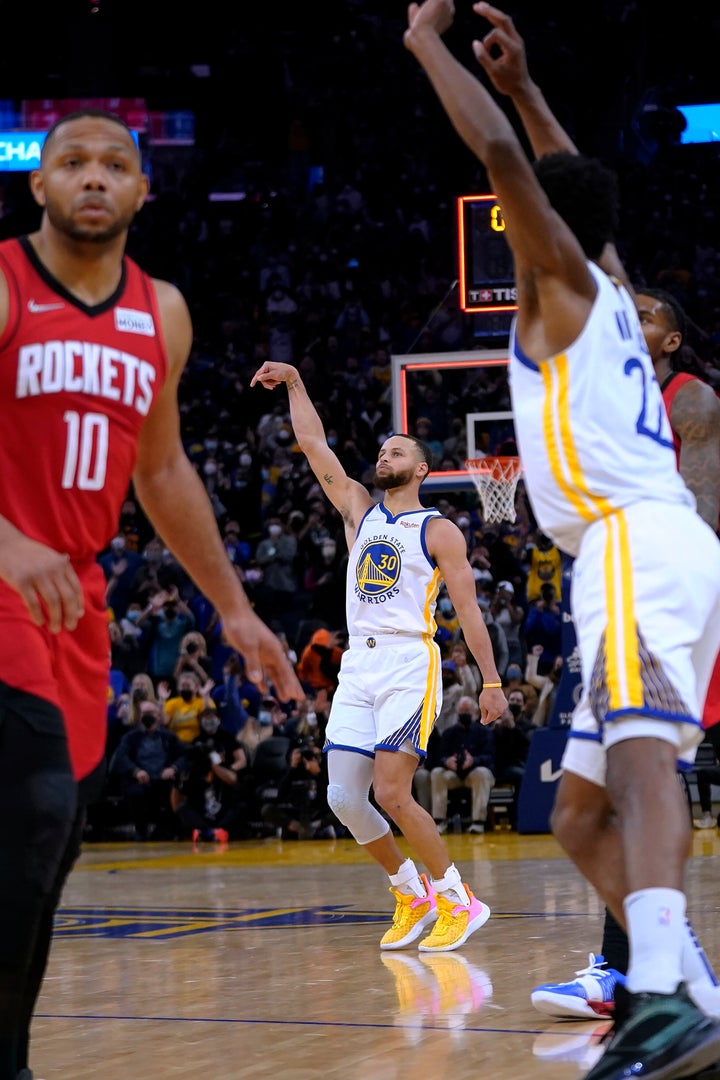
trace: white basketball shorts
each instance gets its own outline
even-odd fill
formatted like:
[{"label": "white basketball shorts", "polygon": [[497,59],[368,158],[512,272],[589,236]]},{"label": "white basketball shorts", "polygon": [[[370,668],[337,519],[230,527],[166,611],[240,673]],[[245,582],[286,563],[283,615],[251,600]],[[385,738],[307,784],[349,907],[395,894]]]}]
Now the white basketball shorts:
[{"label": "white basketball shorts", "polygon": [[692,508],[649,501],[619,511],[590,526],[584,536],[572,570],[571,603],[582,667],[583,695],[575,711],[562,763],[562,767],[604,787],[606,770],[605,751],[611,744],[627,738],[652,737],[668,740],[676,747],[679,767],[690,767],[703,734],[700,720],[704,698],[720,643],[720,542]]},{"label": "white basketball shorts", "polygon": [[428,635],[385,634],[366,638],[351,637],[348,650],[343,654],[337,688],[333,696],[326,732],[325,751],[333,748],[358,751],[373,757],[377,749],[414,753],[421,758],[425,757],[428,739],[442,702],[442,684],[440,676],[441,656],[437,643]]}]

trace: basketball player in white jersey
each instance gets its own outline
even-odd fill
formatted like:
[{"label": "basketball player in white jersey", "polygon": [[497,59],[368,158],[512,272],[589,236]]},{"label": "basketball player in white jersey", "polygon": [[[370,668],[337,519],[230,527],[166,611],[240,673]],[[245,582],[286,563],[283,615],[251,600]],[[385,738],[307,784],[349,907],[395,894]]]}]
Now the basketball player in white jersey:
[{"label": "basketball player in white jersey", "polygon": [[[486,922],[491,910],[463,883],[431,816],[413,799],[412,782],[418,761],[425,757],[428,739],[441,703],[441,658],[435,635],[434,611],[439,587],[444,579],[469,647],[485,681],[479,700],[482,719],[489,724],[507,708],[488,633],[479,608],[465,540],[459,528],[436,510],[423,508],[418,493],[431,461],[430,449],[412,435],[392,435],[379,449],[374,484],[386,494],[377,505],[364,485],[349,477],[328,443],[319,417],[294,366],[267,361],[251,380],[270,389],[286,384],[294,435],[328,498],[342,516],[349,550],[346,597],[349,648],[344,653],[326,731],[329,781],[328,802],[336,816],[388,874],[397,905],[392,926],[381,940],[381,949],[401,949],[418,939],[421,952],[453,951]],[[429,878],[401,853],[390,826],[368,799],[371,783],[377,803],[393,821],[428,870]]]},{"label": "basketball player in white jersey", "polygon": [[[683,310],[673,297],[657,289],[642,289],[634,297],[642,331],[669,418],[680,476],[695,497],[697,513],[716,531],[720,490],[720,401],[711,387],[688,375],[676,376],[680,388],[672,398],[668,384],[675,376],[675,357],[683,342],[686,322]],[[571,138],[557,120],[528,71],[524,43],[510,16],[486,4],[481,11],[494,27],[484,39],[484,68],[497,89],[512,99],[536,158],[557,152],[580,153]],[[623,981],[628,968],[628,940],[624,928],[606,906],[600,954],[590,954],[589,966],[567,982],[545,983],[534,988],[531,995],[532,1004],[544,1014],[559,1018],[610,1016],[614,1009],[615,986]],[[682,968],[691,997],[706,1013],[720,1017],[720,992],[717,978],[692,931],[685,939]],[[714,746],[720,736],[720,695],[718,691],[720,667],[716,661],[702,716],[703,727],[710,730]],[[633,291],[614,252],[613,268],[629,289]],[[603,869],[596,864],[594,870],[597,875]],[[576,784],[581,789],[583,781],[577,777]]]},{"label": "basketball player in white jersey", "polygon": [[[704,1015],[688,996],[683,961],[688,930],[685,918],[684,872],[690,844],[690,822],[676,774],[679,763],[691,763],[702,734],[700,712],[720,640],[720,546],[711,528],[696,514],[694,500],[677,473],[671,430],[634,305],[612,242],[617,218],[616,178],[597,162],[569,152],[543,157],[532,168],[505,110],[442,42],[454,18],[453,0],[430,0],[409,6],[405,45],[421,64],[458,134],[483,164],[501,206],[514,262],[518,309],[511,336],[510,382],[516,432],[530,499],[540,528],[574,560],[571,604],[577,631],[585,694],[574,714],[551,824],[557,839],[629,933],[630,957],[626,988],[617,988],[614,1036],[585,1080],[615,1080],[632,1075],[661,1080],[693,1074],[720,1059],[720,1023]],[[472,42],[472,53],[491,78],[502,65],[502,41],[492,28],[488,40]],[[498,11],[482,1],[473,7],[495,27]]]}]

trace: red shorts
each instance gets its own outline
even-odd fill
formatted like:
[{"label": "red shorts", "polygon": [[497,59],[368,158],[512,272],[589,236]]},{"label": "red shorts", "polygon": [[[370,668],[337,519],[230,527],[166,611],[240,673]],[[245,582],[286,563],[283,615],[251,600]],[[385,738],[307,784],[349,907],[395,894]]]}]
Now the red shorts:
[{"label": "red shorts", "polygon": [[106,743],[110,645],[105,597],[106,583],[102,570],[94,561],[74,567],[83,585],[85,613],[74,632],[64,630],[56,634],[34,625],[23,602],[17,593],[4,583],[0,585],[0,680],[13,688],[31,693],[55,704],[63,714],[74,775],[78,780],[88,775],[102,760]]},{"label": "red shorts", "polygon": [[720,721],[720,654],[719,654],[714,667],[709,684],[703,711],[702,722],[703,728],[707,729]]}]

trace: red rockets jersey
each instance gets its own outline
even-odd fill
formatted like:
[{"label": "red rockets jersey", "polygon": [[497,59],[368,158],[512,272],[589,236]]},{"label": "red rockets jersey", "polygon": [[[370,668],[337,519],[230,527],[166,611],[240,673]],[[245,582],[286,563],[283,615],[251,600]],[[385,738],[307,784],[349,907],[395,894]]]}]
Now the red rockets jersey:
[{"label": "red rockets jersey", "polygon": [[[713,672],[704,705],[702,721],[703,727],[707,729],[720,721],[720,655],[719,653]],[[663,399],[668,416],[670,419],[672,403],[678,390],[689,382],[696,380],[697,376],[684,372],[672,372],[664,381],[661,388]],[[681,445],[681,438],[671,425],[677,460],[679,464]],[[720,534],[720,521],[718,530]]]},{"label": "red rockets jersey", "polygon": [[0,267],[8,283],[9,319],[0,340],[0,513],[26,535],[70,556],[76,562],[95,558],[113,536],[135,465],[139,433],[167,375],[167,359],[154,290],[149,277],[129,258],[124,258],[121,280],[115,293],[101,304],[90,307],[79,300],[50,275],[25,237],[0,242]]}]

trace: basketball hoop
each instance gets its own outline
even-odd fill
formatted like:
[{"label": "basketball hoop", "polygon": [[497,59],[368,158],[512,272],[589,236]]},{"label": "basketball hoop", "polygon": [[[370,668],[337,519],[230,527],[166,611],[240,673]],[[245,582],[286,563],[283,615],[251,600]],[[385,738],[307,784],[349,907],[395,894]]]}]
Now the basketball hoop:
[{"label": "basketball hoop", "polygon": [[522,472],[522,465],[518,457],[488,457],[465,460],[465,467],[471,477],[480,499],[483,509],[483,518],[486,523],[495,523],[505,520],[512,522],[516,521],[515,496],[518,481]]}]

